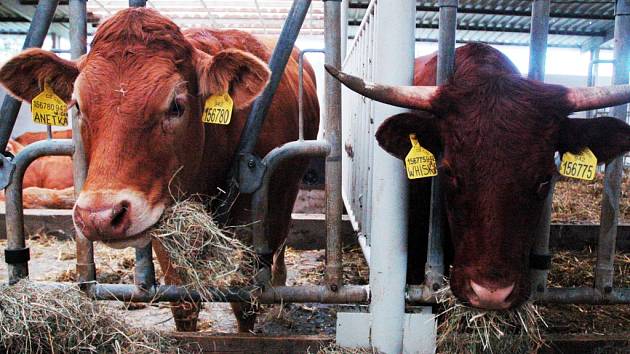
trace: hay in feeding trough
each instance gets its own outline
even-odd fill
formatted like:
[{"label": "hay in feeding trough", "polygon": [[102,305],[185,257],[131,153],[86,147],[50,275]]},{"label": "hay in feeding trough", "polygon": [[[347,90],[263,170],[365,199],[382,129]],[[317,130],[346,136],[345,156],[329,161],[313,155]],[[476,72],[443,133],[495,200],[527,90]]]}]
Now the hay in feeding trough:
[{"label": "hay in feeding trough", "polygon": [[248,287],[253,292],[255,288],[255,277],[258,267],[258,259],[253,249],[236,238],[233,232],[221,228],[215,223],[211,214],[207,212],[205,205],[194,197],[189,199],[175,202],[170,208],[165,211],[162,217],[151,233],[152,237],[158,240],[169,256],[172,264],[187,288],[197,291],[204,300],[210,301],[218,295],[208,290],[209,288]]},{"label": "hay in feeding trough", "polygon": [[544,344],[540,330],[541,325],[547,327],[538,310],[532,303],[526,303],[515,309],[498,311],[475,309],[462,304],[451,294],[449,286],[436,292],[438,302],[445,308],[438,316],[439,321],[437,346],[440,353],[529,353],[534,352]]},{"label": "hay in feeding trough", "polygon": [[6,285],[0,286],[0,352],[13,353],[156,353],[178,352],[172,346],[172,340],[163,338],[158,332],[146,331],[131,327],[104,305],[90,300],[75,287],[51,285],[42,286],[23,280],[12,286]]}]

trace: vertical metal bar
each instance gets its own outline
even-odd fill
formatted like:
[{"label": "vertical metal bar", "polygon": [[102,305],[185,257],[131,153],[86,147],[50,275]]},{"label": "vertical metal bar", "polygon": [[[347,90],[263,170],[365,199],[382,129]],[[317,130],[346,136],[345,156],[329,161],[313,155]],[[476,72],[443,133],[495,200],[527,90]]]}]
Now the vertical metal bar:
[{"label": "vertical metal bar", "polygon": [[341,27],[340,38],[341,36],[340,49],[340,55],[342,59],[343,64],[346,58],[348,42],[348,18],[349,0],[342,0],[341,5],[341,13],[340,17]]},{"label": "vertical metal bar", "polygon": [[[23,48],[24,49],[42,46],[51,23],[59,0],[40,0],[37,6],[30,25],[29,30],[24,43]],[[22,102],[6,94],[0,109],[0,151],[5,151],[8,142],[21,106]]]},{"label": "vertical metal bar", "polygon": [[[87,19],[86,0],[70,0],[69,5],[71,58],[75,60],[87,52]],[[79,114],[76,108],[71,109],[72,125],[72,137],[74,146],[73,161],[73,175],[75,194],[77,198],[82,188],[87,174],[87,163],[83,143],[81,137]],[[76,268],[78,276],[78,283],[84,283],[94,281],[96,273],[94,258],[93,242],[77,234],[76,241],[77,259]]]},{"label": "vertical metal bar", "polygon": [[303,83],[304,55],[307,53],[325,53],[325,49],[305,49],[300,51],[299,57],[298,68],[298,101],[299,123],[299,132],[298,139],[303,142],[304,138],[304,130],[303,109],[304,111],[303,102],[303,91],[304,81]]},{"label": "vertical metal bar", "polygon": [[[407,183],[405,173],[399,160],[389,155],[374,142],[372,148],[373,159],[371,165],[378,167],[371,170],[372,176],[371,213],[367,217],[372,219],[370,245],[370,280],[371,296],[370,311],[372,315],[371,344],[375,352],[393,354],[403,353],[403,338],[407,260]],[[373,81],[397,85],[411,85],[413,80],[415,36],[415,0],[387,0],[376,3],[372,36],[373,42],[368,44],[374,46],[374,58],[367,56],[363,60],[373,59],[375,71]],[[374,126],[378,127],[388,117],[407,110],[396,107],[374,102]],[[369,134],[369,139],[374,140],[373,134]]]},{"label": "vertical metal bar", "polygon": [[[601,47],[597,46],[590,49],[590,60],[588,69],[587,84],[588,87],[592,87],[595,86],[598,75],[598,69],[599,67],[597,61],[599,60],[600,48]],[[596,116],[596,110],[590,110],[586,112],[586,118],[592,118]]]},{"label": "vertical metal bar", "polygon": [[[550,0],[534,0],[532,3],[532,14],[530,40],[530,54],[528,78],[535,80],[544,81],[546,52],[547,44],[549,22],[550,4]],[[552,180],[550,191],[544,203],[542,214],[534,234],[535,239],[531,252],[536,255],[549,255],[549,240],[553,193],[556,180]],[[531,286],[534,293],[542,295],[546,290],[548,270],[536,269],[530,269],[531,282]]]},{"label": "vertical metal bar", "polygon": [[129,7],[145,7],[146,5],[146,0],[129,0]]},{"label": "vertical metal bar", "polygon": [[528,78],[540,81],[544,81],[545,66],[547,45],[547,41],[549,26],[550,0],[532,0],[532,15],[530,31],[530,52]]},{"label": "vertical metal bar", "polygon": [[[445,220],[443,213],[443,197],[438,177],[434,177],[432,181],[431,200],[430,223],[428,239],[428,244],[427,261],[425,267],[425,282],[426,286],[435,291],[442,287],[445,270],[443,245]],[[441,0],[438,2],[439,8],[439,28],[438,51],[437,78],[437,85],[444,84],[453,74],[455,59],[455,39],[457,23],[456,19],[458,2],[457,0]]]},{"label": "vertical metal bar", "polygon": [[[595,270],[595,279],[594,286],[605,293],[610,293],[612,290],[614,270],[613,266],[619,213],[619,201],[621,181],[623,169],[623,155],[606,165],[605,174],[598,244],[597,262]],[[628,62],[630,58],[630,0],[618,0],[616,5],[614,39],[614,60],[613,85],[628,84]],[[611,108],[611,115],[618,119],[626,121],[628,105],[621,105]]]},{"label": "vertical metal bar", "polygon": [[[335,292],[343,283],[342,270],[341,218],[343,210],[343,203],[341,193],[341,94],[341,83],[328,74],[325,77],[326,99],[326,113],[324,131],[324,138],[330,145],[331,149],[325,160],[325,178],[326,204],[325,208],[326,226],[326,275],[327,285]],[[340,44],[340,25],[341,5],[340,1],[333,1],[329,0],[324,2],[325,20],[325,63],[337,68],[341,67]]]}]

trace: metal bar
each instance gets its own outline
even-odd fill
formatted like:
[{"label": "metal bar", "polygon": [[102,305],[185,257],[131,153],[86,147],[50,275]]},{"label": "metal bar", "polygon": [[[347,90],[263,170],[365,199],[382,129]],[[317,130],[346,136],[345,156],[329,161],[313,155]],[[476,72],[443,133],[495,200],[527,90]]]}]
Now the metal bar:
[{"label": "metal bar", "polygon": [[[267,304],[274,303],[316,303],[355,304],[369,301],[369,286],[343,286],[336,291],[331,291],[325,286],[318,286],[270,287],[260,293],[251,288],[218,289],[214,288],[208,289],[210,293],[214,294],[213,302],[248,302],[254,299],[259,303]],[[186,300],[193,301],[203,301],[196,291],[173,285],[164,285],[143,289],[134,285],[118,284],[95,284],[90,294],[94,299],[103,300],[118,300],[128,302],[150,302]]]},{"label": "metal bar", "polygon": [[[425,267],[425,283],[426,287],[435,291],[443,286],[445,270],[443,244],[445,221],[445,217],[443,214],[443,197],[439,179],[435,176],[432,180],[431,199],[430,224],[428,239],[428,244],[427,261]],[[452,75],[454,70],[455,56],[455,37],[457,26],[457,21],[456,23],[458,0],[442,0],[438,2],[440,7],[439,20],[440,24],[438,46],[437,83],[439,85],[444,84]]]},{"label": "metal bar", "polygon": [[[599,70],[598,69],[600,51],[600,47],[597,46],[590,49],[590,61],[588,69],[587,84],[588,87],[592,87],[596,85]],[[596,110],[590,110],[586,112],[587,118],[592,118],[596,116]]]},{"label": "metal bar", "polygon": [[150,242],[148,245],[142,248],[136,248],[135,253],[136,257],[135,270],[135,276],[134,283],[138,286],[143,289],[149,289],[156,284],[154,264],[153,262],[152,245]]},{"label": "metal bar", "polygon": [[145,0],[129,0],[129,7],[145,7],[147,1]]},{"label": "metal bar", "polygon": [[594,288],[550,288],[543,294],[539,294],[540,296],[535,297],[536,302],[543,303],[572,304],[630,304],[630,288],[604,290],[604,291]]},{"label": "metal bar", "polygon": [[299,58],[299,64],[298,73],[299,77],[298,79],[299,83],[298,88],[298,97],[299,119],[299,135],[298,139],[303,142],[304,138],[304,132],[303,109],[303,73],[304,55],[307,53],[325,53],[325,49],[305,49],[300,51]]},{"label": "metal bar", "polygon": [[238,167],[241,154],[253,153],[259,134],[273,97],[283,75],[286,64],[292,52],[297,37],[312,0],[294,0],[283,27],[278,41],[270,59],[269,66],[271,77],[269,83],[261,95],[255,100],[240,138],[233,161],[226,180],[226,197],[218,207],[217,214],[223,219],[227,219],[229,209],[238,195]]},{"label": "metal bar", "polygon": [[[548,34],[550,4],[550,0],[534,0],[532,3],[532,20],[530,40],[530,53],[528,78],[544,82],[546,53]],[[549,244],[551,213],[552,209],[553,193],[556,179],[552,179],[551,184],[550,191],[545,200],[540,220],[534,232],[534,243],[531,252],[536,255],[549,255]],[[534,294],[544,294],[546,289],[548,270],[534,269],[530,269],[531,287]]]},{"label": "metal bar", "polygon": [[[86,0],[71,0],[69,3],[70,21],[70,50],[72,59],[76,60],[87,52],[87,19]],[[72,119],[72,140],[75,147],[73,157],[73,176],[75,195],[77,198],[82,188],[87,174],[87,162],[81,135],[79,111],[74,106],[70,112]],[[94,258],[93,242],[80,235],[76,235],[76,244],[77,258],[76,269],[78,276],[78,282],[81,284],[87,284],[95,280],[96,274],[96,270]]]},{"label": "metal bar", "polygon": [[[58,4],[58,0],[40,0],[37,6],[22,49],[37,47],[41,47],[45,39]],[[21,106],[22,102],[6,94],[0,109],[0,151],[5,151],[7,145]]]},{"label": "metal bar", "polygon": [[[25,171],[28,166],[36,159],[42,156],[53,155],[72,155],[73,151],[73,145],[70,139],[53,140],[48,140],[40,141],[27,145],[12,161],[16,166],[11,178],[11,182],[5,191],[6,195],[5,203],[6,211],[6,221],[7,249],[12,250],[25,249],[24,218],[22,200],[22,184]],[[21,279],[28,277],[28,262],[14,264],[8,264],[8,268],[9,282],[12,284]]]},{"label": "metal bar", "polygon": [[[253,247],[256,253],[263,256],[272,256],[272,250],[268,243],[266,227],[266,221],[268,213],[269,203],[269,188],[271,179],[279,165],[283,162],[298,157],[307,157],[324,156],[329,153],[330,148],[327,142],[321,141],[308,140],[290,142],[274,149],[265,156],[263,160],[266,170],[260,187],[252,196],[251,202],[252,218],[252,227]],[[265,284],[270,280],[271,276],[268,269],[262,269],[257,278],[261,284]]]},{"label": "metal bar", "polygon": [[[341,195],[341,155],[342,151],[341,132],[341,83],[327,73],[325,77],[326,99],[326,113],[324,129],[324,138],[329,143],[330,151],[326,157],[325,166],[325,181],[326,203],[325,207],[326,227],[326,282],[332,291],[336,291],[343,283],[342,266],[341,217],[343,210],[343,203]],[[325,24],[325,63],[337,68],[341,67],[340,45],[341,5],[340,1],[329,1],[324,2]]]},{"label": "metal bar", "polygon": [[[370,311],[372,316],[371,343],[373,351],[385,353],[401,353],[403,349],[403,338],[407,260],[407,180],[400,161],[378,147],[373,134],[365,135],[371,142],[372,161],[368,161],[365,165],[375,167],[365,172],[372,174],[371,205],[367,218],[371,219],[370,238],[370,275],[369,280],[372,296]],[[361,59],[366,60],[374,60],[374,81],[397,85],[411,85],[413,81],[414,62],[415,0],[377,1],[373,19],[374,23],[373,30],[368,32],[372,42],[365,42],[375,50]],[[379,127],[387,117],[407,111],[397,107],[374,102],[373,127]]]},{"label": "metal bar", "polygon": [[[603,193],[598,244],[597,261],[595,269],[595,276],[594,287],[601,291],[608,293],[612,291],[614,270],[614,258],[619,212],[619,201],[623,168],[623,155],[606,164]],[[628,62],[630,58],[630,13],[630,0],[618,0],[615,13],[614,48],[614,56],[615,62],[613,76],[613,85],[628,84]],[[619,120],[626,121],[628,104],[613,107],[610,114]]]}]

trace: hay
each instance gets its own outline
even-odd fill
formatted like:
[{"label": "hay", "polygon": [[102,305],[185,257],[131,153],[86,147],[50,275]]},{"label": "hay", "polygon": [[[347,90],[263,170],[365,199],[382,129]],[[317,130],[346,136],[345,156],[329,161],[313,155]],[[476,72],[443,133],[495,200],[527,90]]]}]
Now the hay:
[{"label": "hay", "polygon": [[[365,348],[348,348],[342,347],[334,343],[330,343],[329,345],[320,347],[316,353],[319,354],[372,354],[376,352],[371,349]],[[312,353],[309,349],[306,354],[310,354]]]},{"label": "hay", "polygon": [[438,303],[442,305],[445,309],[437,316],[440,321],[438,327],[438,337],[437,344],[439,353],[527,353],[534,352],[544,344],[540,329],[541,325],[547,327],[536,306],[530,303],[524,304],[518,308],[504,311],[481,310],[462,305],[452,294],[447,286],[437,292]]},{"label": "hay", "polygon": [[178,352],[171,347],[173,341],[163,338],[158,332],[144,331],[131,327],[113,313],[106,307],[87,298],[77,288],[48,285],[44,288],[28,281],[22,281],[12,286],[4,285],[0,287],[0,352],[19,353],[157,353]]},{"label": "hay", "polygon": [[219,227],[214,221],[212,215],[207,212],[204,204],[194,198],[182,201],[176,202],[168,209],[164,213],[157,225],[151,232],[152,237],[159,241],[161,245],[168,254],[172,264],[187,288],[197,291],[204,300],[211,301],[216,295],[209,288],[248,287],[254,291],[255,276],[258,268],[258,259],[252,248],[246,245],[235,237],[234,233]]}]

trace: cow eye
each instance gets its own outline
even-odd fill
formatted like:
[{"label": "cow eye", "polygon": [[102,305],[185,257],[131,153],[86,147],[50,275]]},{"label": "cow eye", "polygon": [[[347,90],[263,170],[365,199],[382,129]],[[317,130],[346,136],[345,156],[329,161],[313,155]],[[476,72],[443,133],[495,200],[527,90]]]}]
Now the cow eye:
[{"label": "cow eye", "polygon": [[537,197],[542,200],[546,198],[551,188],[552,176],[548,176],[545,180],[538,185],[536,193]]},{"label": "cow eye", "polygon": [[175,98],[171,103],[167,113],[168,117],[180,117],[184,114],[185,109],[184,105],[179,98]]}]

